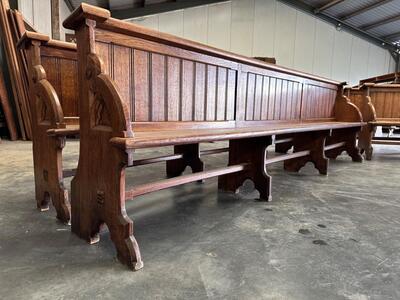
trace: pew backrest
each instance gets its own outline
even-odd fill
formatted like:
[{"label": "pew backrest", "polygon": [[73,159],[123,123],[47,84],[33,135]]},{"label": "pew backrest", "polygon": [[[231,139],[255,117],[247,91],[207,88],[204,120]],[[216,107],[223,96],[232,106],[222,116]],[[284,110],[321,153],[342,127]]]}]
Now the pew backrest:
[{"label": "pew backrest", "polygon": [[[167,34],[158,32],[130,23],[111,18],[109,11],[88,5],[83,4],[64,23],[65,28],[75,29],[80,50],[79,57],[82,61],[82,69],[90,64],[89,55],[96,55],[102,62],[105,72],[115,84],[128,110],[129,120],[137,126],[141,124],[159,127],[163,124],[173,122],[187,127],[190,122],[195,127],[208,122],[212,126],[247,126],[256,122],[294,122],[318,120],[348,120],[360,116],[355,106],[351,112],[342,112],[339,102],[346,101],[342,94],[342,83],[263,62],[203,45]],[[80,75],[82,80],[86,79]]]},{"label": "pew backrest", "polygon": [[[348,96],[355,105],[362,111],[364,120],[374,122],[386,121],[391,122],[389,121],[400,122],[400,84],[391,83],[393,84],[386,83],[386,84],[365,83],[358,87],[349,89],[346,90]],[[368,107],[372,106],[372,108]]]},{"label": "pew backrest", "polygon": [[56,91],[64,114],[64,119],[67,124],[79,124],[79,105],[78,88],[77,53],[75,44],[53,40],[49,40],[48,42],[42,43],[40,50],[41,62],[46,72],[47,78]]}]

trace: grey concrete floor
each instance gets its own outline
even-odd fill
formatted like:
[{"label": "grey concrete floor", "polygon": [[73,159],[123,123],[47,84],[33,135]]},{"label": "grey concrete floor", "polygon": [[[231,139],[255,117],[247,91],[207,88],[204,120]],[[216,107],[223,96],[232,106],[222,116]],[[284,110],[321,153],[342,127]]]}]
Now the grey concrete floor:
[{"label": "grey concrete floor", "polygon": [[[257,194],[248,186],[238,195],[218,193],[216,178],[201,184],[194,183],[143,196],[127,204],[127,210],[135,225],[135,235],[140,245],[145,265],[140,272],[132,272],[115,260],[115,251],[107,232],[102,233],[100,243],[91,246],[70,233],[70,228],[55,221],[54,209],[42,214],[35,209],[31,146],[29,142],[5,142],[0,143],[0,299],[7,299],[281,299],[400,299],[400,148],[391,146],[376,146],[374,160],[360,164],[353,163],[344,154],[330,164],[329,176],[321,176],[308,164],[298,175],[284,172],[280,163],[269,169],[273,177],[273,202],[268,203],[255,201]],[[163,164],[128,171],[128,185],[164,177]],[[65,167],[70,168],[76,165],[78,153],[78,141],[68,141],[65,151]],[[226,162],[226,154],[205,158],[206,166],[223,166]],[[138,158],[163,153],[172,149],[157,149],[138,153]]]}]

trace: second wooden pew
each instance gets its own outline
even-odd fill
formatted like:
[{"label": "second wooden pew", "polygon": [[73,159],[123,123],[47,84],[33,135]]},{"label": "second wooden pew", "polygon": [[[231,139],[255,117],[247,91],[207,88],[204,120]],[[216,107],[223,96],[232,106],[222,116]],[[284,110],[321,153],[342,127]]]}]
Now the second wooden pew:
[{"label": "second wooden pew", "polygon": [[400,85],[398,72],[361,80],[360,85],[356,87],[346,89],[346,94],[351,100],[361,111],[364,121],[368,123],[362,130],[359,135],[359,147],[365,154],[367,160],[371,160],[373,151],[372,144],[391,144],[400,145],[400,140],[392,139],[379,139],[374,137],[377,126],[400,126]]}]

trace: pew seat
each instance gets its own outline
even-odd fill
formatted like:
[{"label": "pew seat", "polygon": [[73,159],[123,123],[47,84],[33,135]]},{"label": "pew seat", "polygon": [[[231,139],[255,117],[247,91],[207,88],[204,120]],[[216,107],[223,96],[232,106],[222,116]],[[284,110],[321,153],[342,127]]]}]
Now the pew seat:
[{"label": "pew seat", "polygon": [[181,129],[181,128],[173,130],[168,128],[155,131],[150,129],[141,131],[134,131],[134,136],[128,138],[114,137],[109,141],[116,146],[125,149],[136,149],[176,145],[228,140],[240,139],[287,134],[315,131],[332,130],[359,127],[365,123],[358,122],[320,121],[322,122],[287,122],[259,125],[235,126],[231,128],[210,128],[204,129],[195,128]]}]

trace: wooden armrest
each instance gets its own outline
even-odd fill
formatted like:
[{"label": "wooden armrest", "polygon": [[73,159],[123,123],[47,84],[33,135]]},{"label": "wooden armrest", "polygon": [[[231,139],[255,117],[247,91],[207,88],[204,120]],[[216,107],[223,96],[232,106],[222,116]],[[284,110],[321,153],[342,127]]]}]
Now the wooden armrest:
[{"label": "wooden armrest", "polygon": [[76,127],[62,128],[51,129],[47,130],[48,137],[49,136],[61,136],[78,135],[79,133],[79,127],[75,126]]},{"label": "wooden armrest", "polygon": [[35,40],[41,42],[48,42],[50,39],[50,37],[44,34],[38,33],[36,32],[26,31],[23,35],[19,40],[17,44],[17,48],[20,49],[24,49],[27,42],[31,40]]}]

